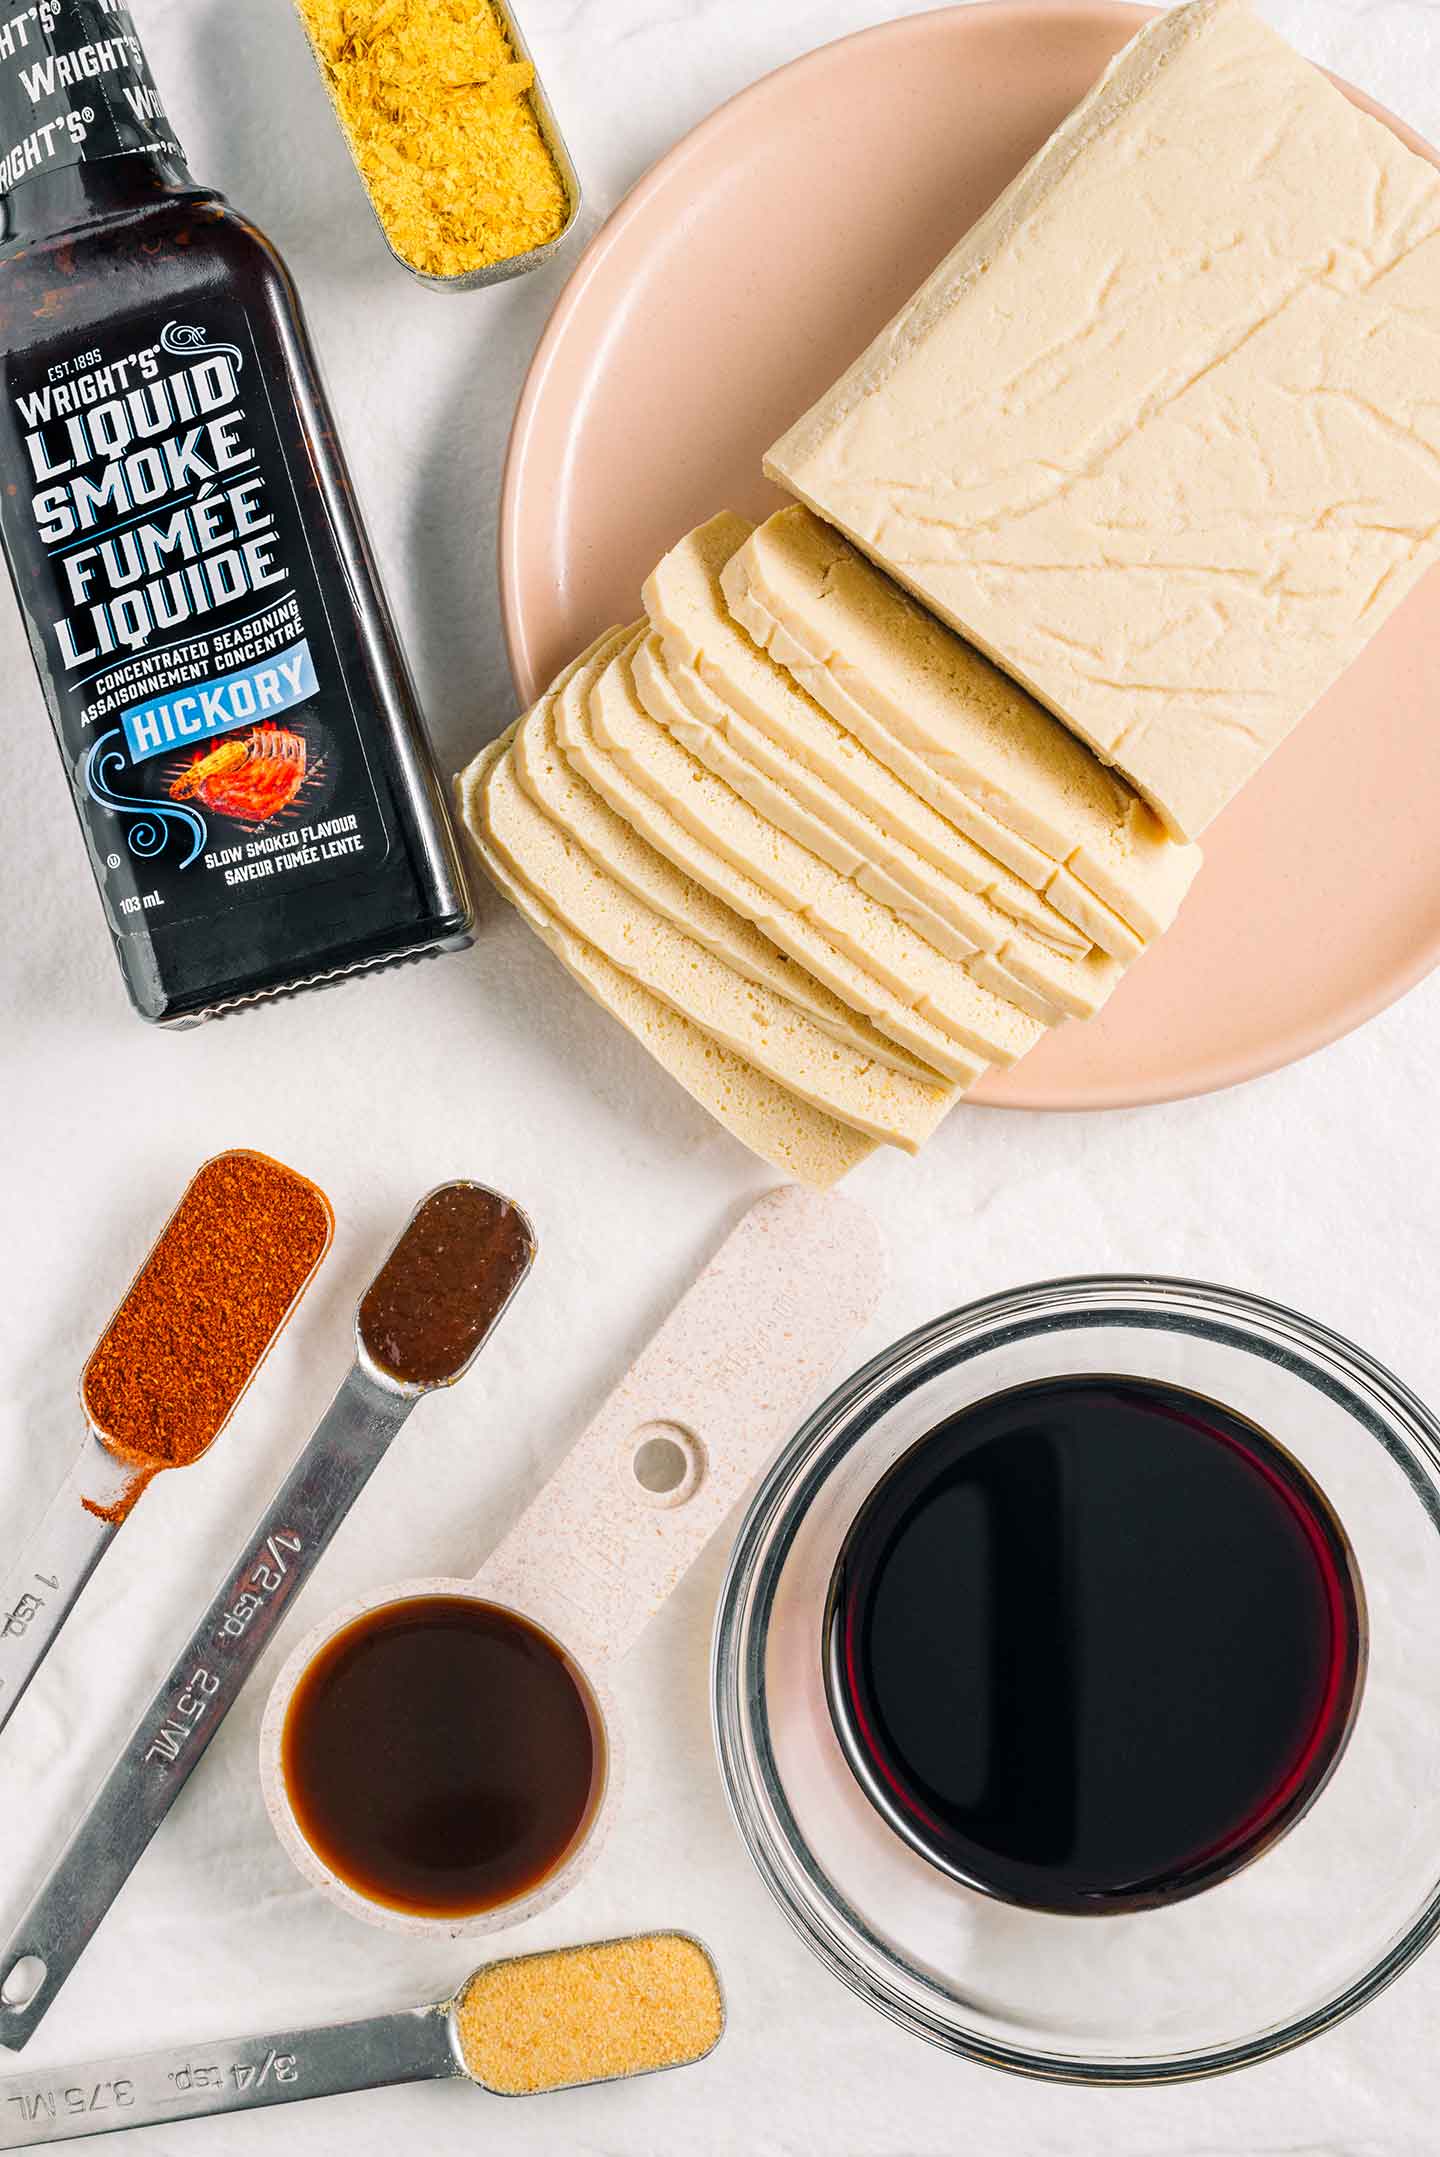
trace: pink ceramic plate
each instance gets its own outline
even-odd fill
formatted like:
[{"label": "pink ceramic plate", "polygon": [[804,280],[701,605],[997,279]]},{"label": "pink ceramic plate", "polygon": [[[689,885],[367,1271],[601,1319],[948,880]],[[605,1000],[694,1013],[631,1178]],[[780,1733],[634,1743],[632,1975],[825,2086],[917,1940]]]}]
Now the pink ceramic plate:
[{"label": "pink ceramic plate", "polygon": [[[541,341],[517,415],[503,497],[500,566],[506,632],[520,696],[526,702],[603,627],[637,615],[639,583],[681,532],[725,506],[762,516],[780,499],[760,477],[761,453],[863,347],[1078,100],[1147,12],[1125,5],[1009,0],[913,17],[828,46],[754,85],[679,143],[629,196],[583,256]],[[1099,1021],[1068,1025],[976,1098],[1011,1107],[1083,1109],[1157,1102],[1237,1083],[1310,1053],[1375,1014],[1440,961],[1440,602],[1440,579],[1432,577],[1206,838],[1207,865],[1174,931],[1137,968]],[[1439,164],[1437,154],[1382,111],[1404,140]]]}]

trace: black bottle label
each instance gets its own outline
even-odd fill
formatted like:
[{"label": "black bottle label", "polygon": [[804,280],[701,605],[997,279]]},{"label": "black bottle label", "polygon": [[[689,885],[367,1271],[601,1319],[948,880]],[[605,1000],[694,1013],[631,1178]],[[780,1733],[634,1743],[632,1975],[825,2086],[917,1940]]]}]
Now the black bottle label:
[{"label": "black bottle label", "polygon": [[140,152],[180,155],[127,7],[118,0],[0,0],[0,194],[5,194],[31,175],[95,159]]},{"label": "black bottle label", "polygon": [[12,435],[1,460],[10,480],[0,508],[8,554],[113,928],[123,935],[222,911],[383,864],[391,844],[347,687],[306,527],[323,513],[311,470],[289,468],[263,370],[243,308],[224,301],[187,303],[181,315],[121,317],[72,350],[58,340],[4,362],[3,418]]}]

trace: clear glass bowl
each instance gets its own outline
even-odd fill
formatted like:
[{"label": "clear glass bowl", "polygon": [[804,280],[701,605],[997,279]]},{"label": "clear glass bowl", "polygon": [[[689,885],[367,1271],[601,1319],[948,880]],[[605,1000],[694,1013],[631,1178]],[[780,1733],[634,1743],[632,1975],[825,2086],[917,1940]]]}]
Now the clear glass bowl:
[{"label": "clear glass bowl", "polygon": [[[1416,1397],[1362,1351],[1293,1311],[1236,1292],[1183,1281],[1113,1277],[1053,1282],[975,1304],[908,1336],[864,1367],[821,1406],[787,1446],[757,1491],[740,1531],[720,1600],[712,1672],[716,1742],[731,1809],[753,1859],[790,1922],[833,1972],[883,2013],[950,2052],[1014,2072],[1095,2084],[1153,2083],[1229,2071],[1304,2041],[1368,2002],[1422,1951],[1440,1923],[1440,1426]],[[1188,1388],[1251,1418],[1294,1455],[1328,1496],[1352,1543],[1369,1611],[1369,1665],[1350,1741],[1331,1778],[1304,1817],[1249,1867],[1191,1899],[1131,1914],[1073,1916],[1017,1909],[944,1876],[890,1831],[850,1773],[831,1724],[822,1671],[822,1622],[831,1574],[845,1533],[871,1488],[905,1450],[956,1410],[1008,1387],[1079,1373],[1143,1376]]]}]

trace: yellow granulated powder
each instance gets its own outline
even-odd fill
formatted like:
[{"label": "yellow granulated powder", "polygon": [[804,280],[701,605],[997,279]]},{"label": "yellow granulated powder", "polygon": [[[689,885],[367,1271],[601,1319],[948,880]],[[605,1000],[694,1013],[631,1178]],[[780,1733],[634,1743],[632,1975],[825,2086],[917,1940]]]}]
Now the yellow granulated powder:
[{"label": "yellow granulated powder", "polygon": [[532,102],[533,68],[517,58],[491,0],[297,0],[363,179],[392,246],[405,262],[430,275],[455,276],[508,259],[552,240],[563,230],[571,210],[566,186],[538,123]]},{"label": "yellow granulated powder", "polygon": [[467,2073],[489,2090],[506,2095],[531,2094],[693,2063],[711,2051],[724,2031],[725,2012],[718,1976],[706,1951],[688,1935],[657,1934],[500,1962],[475,1973],[454,2009],[456,2034]]}]

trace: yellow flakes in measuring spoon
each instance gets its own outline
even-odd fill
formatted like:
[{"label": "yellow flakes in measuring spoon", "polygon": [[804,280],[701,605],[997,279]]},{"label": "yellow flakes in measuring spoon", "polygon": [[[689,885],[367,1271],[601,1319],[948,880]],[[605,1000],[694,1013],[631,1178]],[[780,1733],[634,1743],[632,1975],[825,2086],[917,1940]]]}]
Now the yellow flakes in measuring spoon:
[{"label": "yellow flakes in measuring spoon", "polygon": [[531,99],[535,71],[516,55],[492,0],[297,0],[363,179],[391,244],[404,261],[429,276],[456,276],[512,258],[557,238],[571,214],[566,185],[544,138]]},{"label": "yellow flakes in measuring spoon", "polygon": [[456,2003],[453,2026],[466,2072],[491,2091],[507,2095],[533,2094],[690,2064],[704,2057],[724,2034],[725,2010],[718,1974],[704,1947],[686,1934],[662,1933],[514,1959],[475,1972]]}]

